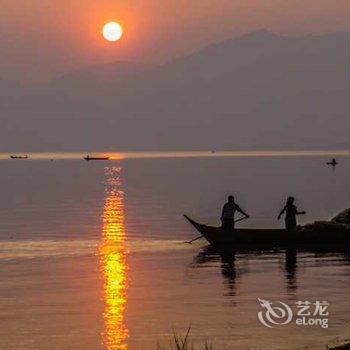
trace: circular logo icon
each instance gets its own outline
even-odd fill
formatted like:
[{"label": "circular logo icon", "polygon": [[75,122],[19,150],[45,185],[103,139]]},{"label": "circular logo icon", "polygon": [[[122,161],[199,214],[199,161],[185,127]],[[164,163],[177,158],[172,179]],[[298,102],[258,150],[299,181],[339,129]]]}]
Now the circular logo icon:
[{"label": "circular logo icon", "polygon": [[274,328],[274,326],[278,326],[285,325],[291,322],[293,317],[293,313],[291,308],[286,304],[280,301],[275,303],[279,305],[274,306],[272,302],[262,299],[258,299],[259,302],[263,310],[258,313],[258,318],[261,323],[265,326],[269,328]]}]

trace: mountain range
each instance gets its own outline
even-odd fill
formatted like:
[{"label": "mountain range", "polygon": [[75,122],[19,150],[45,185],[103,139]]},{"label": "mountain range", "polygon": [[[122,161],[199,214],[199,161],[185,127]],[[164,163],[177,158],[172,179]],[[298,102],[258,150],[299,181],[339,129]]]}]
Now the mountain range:
[{"label": "mountain range", "polygon": [[117,62],[73,72],[37,87],[24,87],[0,80],[0,109],[2,124],[0,131],[0,151],[67,151],[196,150],[350,149],[350,140],[348,136],[350,101],[350,33],[337,33],[319,36],[290,37],[280,36],[265,30],[260,30],[234,39],[210,45],[190,55],[159,66],[132,62]]}]

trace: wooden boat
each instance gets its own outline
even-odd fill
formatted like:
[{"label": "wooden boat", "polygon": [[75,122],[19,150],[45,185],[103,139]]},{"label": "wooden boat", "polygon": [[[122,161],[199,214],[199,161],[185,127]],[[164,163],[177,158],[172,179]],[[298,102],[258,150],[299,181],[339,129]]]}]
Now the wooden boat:
[{"label": "wooden boat", "polygon": [[343,225],[331,225],[327,228],[314,226],[310,227],[307,226],[299,228],[298,231],[291,233],[283,229],[242,229],[226,230],[221,227],[214,227],[205,225],[198,223],[185,215],[185,217],[210,244],[214,246],[222,246],[243,247],[267,249],[272,248],[295,247],[319,247],[323,246],[327,247],[340,246],[346,247],[346,245],[350,245],[350,230],[349,226]]},{"label": "wooden boat", "polygon": [[9,157],[12,159],[28,159],[29,158],[28,155],[22,156],[15,156],[13,155]]},{"label": "wooden boat", "polygon": [[88,154],[84,159],[87,161],[105,161],[110,159],[110,157],[90,157]]}]

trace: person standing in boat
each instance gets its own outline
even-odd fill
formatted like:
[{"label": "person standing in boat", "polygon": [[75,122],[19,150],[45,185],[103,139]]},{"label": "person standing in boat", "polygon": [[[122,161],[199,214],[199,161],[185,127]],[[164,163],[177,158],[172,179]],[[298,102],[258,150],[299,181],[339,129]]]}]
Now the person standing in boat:
[{"label": "person standing in boat", "polygon": [[295,232],[297,228],[297,215],[303,215],[307,213],[304,211],[300,211],[300,213],[294,203],[295,200],[294,197],[288,197],[285,207],[282,209],[278,216],[278,220],[280,220],[281,216],[285,213],[285,227],[288,232]]},{"label": "person standing in boat", "polygon": [[235,223],[234,217],[236,212],[238,212],[245,216],[247,218],[249,218],[249,215],[244,212],[239,206],[239,205],[235,203],[235,199],[232,195],[228,197],[228,202],[223,206],[221,218],[222,226],[225,229],[234,229]]}]

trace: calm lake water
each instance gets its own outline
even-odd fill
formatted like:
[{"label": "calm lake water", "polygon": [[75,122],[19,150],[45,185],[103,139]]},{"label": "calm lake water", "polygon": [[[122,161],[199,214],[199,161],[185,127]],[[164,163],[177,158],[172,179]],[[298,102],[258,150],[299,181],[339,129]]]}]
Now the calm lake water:
[{"label": "calm lake water", "polygon": [[[139,350],[157,349],[157,343],[168,345],[173,333],[184,334],[191,324],[191,338],[196,345],[209,340],[216,349],[320,349],[338,337],[350,338],[350,254],[276,251],[253,253],[218,252],[210,248],[202,240],[190,245],[182,242],[199,236],[181,215],[185,213],[207,224],[218,224],[221,207],[228,194],[234,193],[240,206],[251,215],[251,219],[240,223],[239,227],[278,227],[284,223],[275,219],[287,196],[294,195],[299,208],[308,211],[301,223],[330,218],[350,205],[350,158],[345,151],[337,158],[341,164],[334,170],[325,165],[332,153],[248,154],[137,154],[133,156],[115,156],[116,160],[105,162],[84,162],[79,154],[37,155],[31,160],[7,160],[8,155],[1,155],[0,238],[0,349],[78,349]],[[329,303],[329,327],[285,325],[269,329],[258,322],[258,313],[261,309],[257,298],[289,304],[293,309],[296,301],[325,301]]]}]

